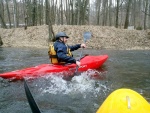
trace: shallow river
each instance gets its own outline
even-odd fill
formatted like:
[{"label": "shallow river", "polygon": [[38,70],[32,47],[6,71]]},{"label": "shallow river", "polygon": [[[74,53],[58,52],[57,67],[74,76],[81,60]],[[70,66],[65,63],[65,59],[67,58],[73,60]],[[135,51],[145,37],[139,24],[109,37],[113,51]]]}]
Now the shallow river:
[{"label": "shallow river", "polygon": [[[115,90],[121,88],[129,88],[136,91],[142,95],[150,103],[150,51],[146,50],[146,51],[135,50],[137,51],[109,50],[84,50],[83,53],[86,54],[98,55],[101,54],[108,54],[109,58],[100,69],[96,70],[89,70],[82,73],[78,76],[73,77],[71,81],[67,81],[53,74],[46,75],[46,76],[31,80],[27,80],[28,85],[31,91],[33,96],[39,107],[42,113],[95,113],[96,111],[109,94]],[[11,71],[24,68],[33,66],[44,63],[49,63],[46,49],[22,48],[0,48],[0,73]],[[0,79],[0,113],[32,113],[28,103],[25,93],[24,88],[23,81],[19,80],[20,81],[13,81],[1,78]],[[74,57],[78,57],[80,53],[80,49],[74,53]],[[98,78],[91,78],[91,76],[96,74]]]}]

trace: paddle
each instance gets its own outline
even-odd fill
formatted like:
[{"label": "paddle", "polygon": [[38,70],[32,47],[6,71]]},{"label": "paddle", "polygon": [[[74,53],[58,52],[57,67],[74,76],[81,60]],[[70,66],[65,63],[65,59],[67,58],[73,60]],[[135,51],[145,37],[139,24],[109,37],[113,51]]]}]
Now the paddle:
[{"label": "paddle", "polygon": [[[92,32],[84,32],[83,36],[84,40],[84,43],[86,43],[86,41],[90,39],[92,34],[90,33]],[[83,51],[83,47],[80,54],[79,62],[81,60]],[[76,75],[78,71],[78,68],[80,67],[76,66],[76,69],[74,75]]]},{"label": "paddle", "polygon": [[26,80],[24,78],[24,85],[25,91],[29,104],[32,111],[32,113],[41,113],[32,95],[27,84]]}]

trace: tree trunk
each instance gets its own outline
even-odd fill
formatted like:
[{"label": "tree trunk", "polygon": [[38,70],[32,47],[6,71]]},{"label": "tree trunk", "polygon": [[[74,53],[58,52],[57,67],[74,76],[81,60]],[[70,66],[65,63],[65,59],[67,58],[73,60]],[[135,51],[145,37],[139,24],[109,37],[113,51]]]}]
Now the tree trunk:
[{"label": "tree trunk", "polygon": [[119,21],[118,23],[119,15],[119,4],[120,0],[117,0],[117,4],[116,11],[116,25],[115,25],[117,29],[118,27],[118,25]]},{"label": "tree trunk", "polygon": [[54,35],[54,31],[53,30],[51,18],[50,13],[50,7],[48,6],[50,6],[49,2],[47,1],[48,4],[46,4],[47,6],[46,11],[47,9],[46,13],[47,13],[46,17],[48,22],[49,34],[49,41],[52,41],[53,40],[55,36]]},{"label": "tree trunk", "polygon": [[0,3],[0,16],[1,24],[2,28],[7,28],[4,17],[4,7],[3,0],[1,0]]},{"label": "tree trunk", "polygon": [[61,13],[61,25],[63,25],[63,7],[62,0],[61,1],[60,9]]},{"label": "tree trunk", "polygon": [[3,28],[7,28],[6,24],[5,23],[4,19],[0,13],[0,17],[1,23]]},{"label": "tree trunk", "polygon": [[148,24],[148,28],[150,29],[150,4],[149,6],[149,10],[148,13],[149,11],[148,22],[149,20]]},{"label": "tree trunk", "polygon": [[35,0],[33,0],[32,7],[32,24],[33,26],[37,25],[37,1]]},{"label": "tree trunk", "polygon": [[24,24],[25,24],[24,28],[26,31],[27,27],[27,13],[26,2],[27,1],[23,0],[23,6],[24,18]]},{"label": "tree trunk", "polygon": [[135,29],[136,25],[136,14],[137,16],[136,9],[136,4],[137,6],[136,0],[133,0],[132,5],[133,9],[132,7],[132,11],[131,18],[132,16],[131,20],[132,18],[132,24],[134,27]]},{"label": "tree trunk", "polygon": [[145,0],[145,3],[146,7],[145,5],[144,18],[144,30],[148,29],[147,28],[146,26],[147,20],[147,16],[148,4],[148,0]]},{"label": "tree trunk", "polygon": [[11,28],[11,18],[10,20],[11,16],[10,18],[10,13],[8,5],[8,0],[6,0],[6,4],[7,12],[9,23],[9,28]]},{"label": "tree trunk", "polygon": [[127,6],[126,17],[125,22],[124,29],[127,29],[129,25],[129,19],[130,7],[132,0],[128,0]]},{"label": "tree trunk", "polygon": [[49,25],[49,20],[48,22],[49,18],[48,16],[49,14],[49,0],[45,0],[45,7],[46,5],[45,12],[45,21],[46,25]]},{"label": "tree trunk", "polygon": [[81,24],[85,25],[87,23],[85,22],[87,19],[87,9],[88,11],[87,7],[89,3],[89,0],[85,0],[84,2],[83,13],[83,23]]},{"label": "tree trunk", "polygon": [[99,25],[100,25],[100,19],[101,7],[101,0],[97,0],[96,3],[96,18],[97,16],[96,20],[97,18],[96,24]]},{"label": "tree trunk", "polygon": [[106,25],[107,17],[107,11],[106,7],[107,9],[107,4],[108,0],[104,0],[103,3],[103,17],[102,26],[105,26]]},{"label": "tree trunk", "polygon": [[112,26],[112,0],[109,0],[109,26]]},{"label": "tree trunk", "polygon": [[[50,9],[51,7],[50,11],[51,13],[50,12],[51,19],[51,23],[54,24],[55,24],[56,13],[57,1],[57,0],[53,1],[51,1],[51,5]],[[54,2],[55,2],[55,3],[54,4]]]},{"label": "tree trunk", "polygon": [[66,5],[65,14],[66,20],[66,24],[69,24],[69,10],[68,5],[69,7],[68,0],[66,0]]},{"label": "tree trunk", "polygon": [[49,26],[48,24],[49,32],[49,41],[55,41],[55,35],[53,29],[51,19],[49,14]]},{"label": "tree trunk", "polygon": [[73,0],[70,0],[71,12],[71,25],[74,25],[74,7]]},{"label": "tree trunk", "polygon": [[81,18],[81,0],[78,0],[77,13],[77,25],[81,25],[81,20],[80,22]]},{"label": "tree trunk", "polygon": [[18,27],[17,26],[17,4],[16,0],[13,0],[14,8],[14,28]]}]

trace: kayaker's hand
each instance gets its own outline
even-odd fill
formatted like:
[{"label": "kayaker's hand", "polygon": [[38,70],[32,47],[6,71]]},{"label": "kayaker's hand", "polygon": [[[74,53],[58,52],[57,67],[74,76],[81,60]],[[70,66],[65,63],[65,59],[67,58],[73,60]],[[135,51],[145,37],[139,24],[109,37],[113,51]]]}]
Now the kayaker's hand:
[{"label": "kayaker's hand", "polygon": [[86,46],[83,42],[81,45],[81,48],[85,48]]},{"label": "kayaker's hand", "polygon": [[81,63],[78,61],[76,61],[76,64],[79,68]]}]

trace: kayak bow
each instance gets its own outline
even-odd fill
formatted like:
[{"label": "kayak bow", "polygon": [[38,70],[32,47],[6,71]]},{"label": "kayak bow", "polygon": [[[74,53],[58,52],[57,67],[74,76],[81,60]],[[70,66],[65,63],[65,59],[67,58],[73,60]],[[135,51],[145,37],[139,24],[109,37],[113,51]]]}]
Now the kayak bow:
[{"label": "kayak bow", "polygon": [[150,104],[146,101],[144,97],[143,97],[138,93],[130,89],[122,88],[123,89],[118,89],[110,94],[103,103],[97,111],[96,113],[150,113]]}]

